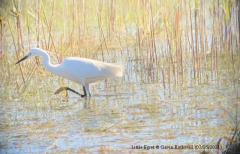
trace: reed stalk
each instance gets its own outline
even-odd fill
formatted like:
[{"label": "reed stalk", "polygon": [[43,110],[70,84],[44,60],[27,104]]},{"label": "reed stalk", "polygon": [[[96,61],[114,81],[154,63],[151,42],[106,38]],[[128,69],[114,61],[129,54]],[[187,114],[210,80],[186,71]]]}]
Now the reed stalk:
[{"label": "reed stalk", "polygon": [[[223,62],[228,62],[230,67],[228,71],[232,71],[237,75],[238,62],[239,58],[239,39],[240,21],[239,1],[221,0],[214,1],[198,0],[193,1],[189,0],[177,1],[159,1],[155,0],[151,1],[141,0],[128,1],[126,0],[120,1],[112,0],[114,1],[98,0],[96,3],[84,0],[80,2],[75,0],[60,2],[53,0],[48,7],[44,1],[38,0],[35,7],[33,4],[25,10],[19,5],[27,0],[13,1],[16,11],[14,11],[15,21],[14,27],[9,19],[9,27],[15,50],[16,59],[22,57],[26,47],[30,50],[33,39],[31,34],[35,32],[35,41],[37,41],[37,46],[47,50],[51,50],[62,55],[69,55],[83,57],[99,58],[106,62],[110,59],[116,61],[121,52],[120,61],[131,60],[139,63],[138,74],[143,82],[153,82],[163,80],[164,88],[171,90],[171,86],[180,87],[189,77],[195,84],[199,84],[220,79],[223,69]],[[23,82],[30,72],[20,68],[17,73],[22,74]],[[1,44],[1,52],[4,45],[3,26],[1,25],[0,30],[1,36],[0,40]],[[36,15],[24,16],[24,11]],[[192,75],[187,72],[189,65],[191,68]],[[32,12],[32,8],[36,10]]]}]

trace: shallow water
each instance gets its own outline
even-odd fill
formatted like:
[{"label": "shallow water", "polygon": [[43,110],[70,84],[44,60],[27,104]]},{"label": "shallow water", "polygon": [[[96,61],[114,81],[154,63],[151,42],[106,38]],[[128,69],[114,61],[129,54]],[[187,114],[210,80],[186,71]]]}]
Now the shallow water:
[{"label": "shallow water", "polygon": [[[83,99],[73,94],[69,93],[69,98],[64,98],[65,91],[58,95],[54,96],[53,92],[45,92],[46,98],[41,101],[32,101],[28,99],[18,100],[7,100],[2,101],[0,110],[1,130],[1,145],[0,147],[1,153],[43,153],[50,152],[54,153],[83,152],[90,153],[111,152],[134,152],[139,153],[143,152],[190,153],[197,153],[203,151],[203,149],[196,149],[195,145],[216,145],[220,137],[232,134],[230,129],[234,124],[232,117],[236,117],[235,110],[239,101],[236,96],[239,94],[239,87],[233,87],[226,85],[208,84],[192,86],[187,86],[187,88],[171,88],[175,91],[164,90],[162,83],[141,83],[136,77],[129,81],[126,75],[123,79],[109,79],[107,85],[105,81],[99,83],[92,87],[93,97]],[[194,149],[165,149],[166,148],[175,148],[175,145],[192,145]],[[153,146],[154,149],[144,149],[144,145]],[[29,98],[36,98],[36,94],[32,94]],[[53,76],[52,80],[58,81],[57,77]],[[52,84],[56,86],[58,82]],[[75,84],[69,84],[77,87]],[[216,149],[211,151],[215,153]],[[128,75],[129,68],[126,72]]]},{"label": "shallow water", "polygon": [[[109,17],[109,13],[100,15],[100,2],[74,1],[56,2],[55,12],[51,12],[55,2],[43,4],[47,19],[38,15],[37,10],[41,10],[38,3],[27,1],[18,1],[23,4],[21,14],[21,26],[23,39],[19,42],[19,31],[16,26],[16,18],[12,19],[9,26],[4,26],[3,40],[0,44],[5,54],[0,55],[0,70],[5,73],[0,74],[0,153],[117,153],[199,153],[204,150],[203,145],[212,146],[211,153],[216,153],[215,146],[221,137],[232,135],[239,116],[239,79],[238,58],[230,60],[221,53],[225,48],[216,50],[223,47],[219,43],[228,38],[233,38],[229,43],[228,51],[232,57],[235,51],[230,48],[237,48],[234,39],[237,33],[235,20],[237,14],[232,11],[231,20],[226,24],[224,7],[218,13],[219,2],[209,1],[202,1],[206,7],[197,9],[200,15],[196,18],[196,4],[191,1],[183,2],[153,1],[153,8],[154,24],[149,22],[152,15],[147,9],[141,9],[147,1],[132,1],[132,3],[125,1],[118,6],[119,1],[103,3],[103,12],[112,12],[108,6],[116,5],[116,15]],[[38,46],[53,51],[57,50],[59,55],[84,57],[112,63],[126,63],[125,75],[121,78],[102,81],[91,87],[93,96],[89,98],[82,98],[69,92],[69,97],[65,99],[65,91],[55,96],[54,91],[64,85],[82,93],[82,87],[70,81],[63,80],[47,72],[40,64],[36,66],[32,59],[21,64],[27,82],[24,86],[19,66],[14,66],[17,51],[20,57],[30,48]],[[215,50],[219,51],[219,68],[213,68],[213,62],[209,54],[205,56],[207,63],[203,59],[200,65],[206,68],[197,68],[193,67],[192,48],[197,46],[199,41],[199,54]],[[181,81],[181,75],[177,66],[180,62],[177,57],[173,56],[173,60],[169,61],[169,54],[178,54],[178,42],[181,46],[183,54],[183,83],[178,85],[173,73],[173,69]],[[151,63],[154,56],[149,54],[155,50],[150,49],[153,37],[156,47],[156,54],[157,66]],[[168,77],[168,71],[172,71],[170,75],[170,85],[166,77],[166,90],[163,85],[161,66]],[[198,83],[198,79],[193,77],[193,68],[199,71],[202,83]],[[188,146],[194,149],[175,149],[176,145]],[[226,141],[222,140],[221,148],[226,149]],[[202,37],[206,38],[205,45],[202,49]],[[216,49],[211,48],[215,37]],[[117,23],[121,25],[117,28],[111,27]],[[57,64],[56,58],[52,58],[52,63]],[[73,18],[69,15],[65,12],[73,12]],[[178,17],[180,27],[174,26],[177,22]],[[77,9],[68,4],[75,3]],[[20,48],[18,52],[19,45],[23,46],[24,53]],[[11,24],[13,34],[8,30]],[[178,27],[180,34],[174,34]],[[190,8],[192,14],[191,21],[189,15]],[[179,14],[171,9],[180,10]],[[164,22],[166,17],[170,25]],[[229,31],[227,35],[223,34],[225,30]],[[211,27],[214,22],[218,27]],[[201,36],[202,30],[207,34]],[[25,2],[30,6],[24,7]],[[214,14],[219,14],[216,19]],[[203,20],[205,25],[200,25]],[[118,21],[112,23],[112,19]],[[199,29],[195,27],[197,22]],[[215,76],[218,70],[219,76]],[[40,22],[36,22],[37,17]],[[101,17],[104,21],[99,21]]]}]

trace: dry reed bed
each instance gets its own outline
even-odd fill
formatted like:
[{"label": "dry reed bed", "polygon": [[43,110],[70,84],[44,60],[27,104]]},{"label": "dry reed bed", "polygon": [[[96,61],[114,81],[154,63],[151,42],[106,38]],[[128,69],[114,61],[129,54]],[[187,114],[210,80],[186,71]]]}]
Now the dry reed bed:
[{"label": "dry reed bed", "polygon": [[[34,76],[49,76],[49,73],[41,69],[36,69],[40,62],[38,58],[17,66],[12,65],[32,47],[40,47],[58,55],[55,62],[59,63],[63,57],[70,56],[86,57],[111,62],[125,62],[134,61],[138,64],[135,68],[129,70],[138,72],[138,74],[145,83],[160,82],[165,89],[173,90],[171,83],[174,87],[187,86],[187,81],[190,80],[197,84],[219,81],[223,80],[235,84],[239,77],[239,38],[239,11],[236,7],[240,4],[233,0],[226,0],[208,1],[204,0],[160,1],[135,0],[111,1],[104,0],[92,1],[78,1],[76,0],[59,2],[54,0],[48,1],[43,0],[33,1],[23,0],[21,1],[13,1],[8,12],[12,15],[5,16],[1,22],[1,69],[2,87],[10,87],[16,90],[26,87],[30,79],[39,80]],[[15,48],[9,52],[9,44]],[[127,72],[128,76],[132,72]]]}]

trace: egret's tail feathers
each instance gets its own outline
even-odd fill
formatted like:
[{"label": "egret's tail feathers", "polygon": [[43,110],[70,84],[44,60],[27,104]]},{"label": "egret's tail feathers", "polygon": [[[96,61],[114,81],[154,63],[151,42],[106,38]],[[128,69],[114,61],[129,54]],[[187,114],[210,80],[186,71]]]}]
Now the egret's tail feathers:
[{"label": "egret's tail feathers", "polygon": [[110,64],[108,65],[107,66],[108,71],[109,70],[112,75],[112,76],[121,77],[123,76],[125,68],[125,66],[121,64]]}]

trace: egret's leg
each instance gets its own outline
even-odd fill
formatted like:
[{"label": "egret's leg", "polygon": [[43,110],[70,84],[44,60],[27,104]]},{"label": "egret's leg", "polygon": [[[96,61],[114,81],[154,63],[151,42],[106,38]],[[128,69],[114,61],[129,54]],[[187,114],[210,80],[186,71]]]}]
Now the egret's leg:
[{"label": "egret's leg", "polygon": [[90,97],[91,97],[91,93],[90,90],[89,85],[86,85],[86,88],[88,92]]},{"label": "egret's leg", "polygon": [[83,97],[88,96],[86,94],[86,90],[84,85],[83,87],[84,95],[81,95],[81,97]]},{"label": "egret's leg", "polygon": [[[67,93],[67,89],[68,90],[76,94],[81,96],[82,98],[83,95],[72,89],[68,87],[62,87],[57,90],[56,91],[54,94],[57,94],[64,90],[66,90]],[[86,92],[85,91],[85,93],[86,93]]]}]

